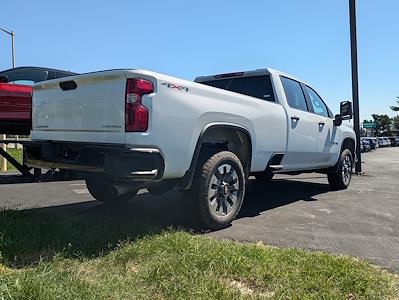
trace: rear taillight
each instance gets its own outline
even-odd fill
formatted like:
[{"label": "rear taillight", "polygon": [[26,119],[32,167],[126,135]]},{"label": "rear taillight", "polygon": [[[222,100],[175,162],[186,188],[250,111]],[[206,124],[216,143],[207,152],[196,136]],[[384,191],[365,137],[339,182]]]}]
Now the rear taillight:
[{"label": "rear taillight", "polygon": [[148,128],[149,112],[147,108],[142,104],[142,95],[153,93],[154,89],[152,82],[147,80],[141,79],[128,79],[126,87],[125,106],[125,132],[145,132]]}]

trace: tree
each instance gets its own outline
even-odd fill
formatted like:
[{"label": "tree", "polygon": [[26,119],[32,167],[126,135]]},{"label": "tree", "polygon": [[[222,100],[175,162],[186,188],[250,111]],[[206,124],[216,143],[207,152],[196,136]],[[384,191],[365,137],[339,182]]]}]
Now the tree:
[{"label": "tree", "polygon": [[[395,130],[399,130],[399,115],[392,118],[392,124]],[[398,106],[390,106],[390,108],[394,111],[399,111],[399,97],[397,97],[398,100],[396,101]]]},{"label": "tree", "polygon": [[396,101],[398,106],[390,106],[390,108],[394,111],[399,111],[399,101],[399,97],[397,97],[398,100]]},{"label": "tree", "polygon": [[396,130],[399,130],[399,116],[396,116],[392,118],[392,122],[393,126]]},{"label": "tree", "polygon": [[374,120],[376,127],[374,130],[374,135],[377,136],[387,136],[391,135],[390,129],[392,121],[390,117],[387,115],[383,115],[373,114],[372,116]]}]

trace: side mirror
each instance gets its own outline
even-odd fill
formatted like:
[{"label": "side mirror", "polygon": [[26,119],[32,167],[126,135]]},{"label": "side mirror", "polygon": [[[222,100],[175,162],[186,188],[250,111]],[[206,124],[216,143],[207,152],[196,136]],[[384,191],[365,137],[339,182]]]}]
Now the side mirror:
[{"label": "side mirror", "polygon": [[352,103],[349,101],[344,101],[340,103],[340,116],[342,120],[345,120],[352,119]]},{"label": "side mirror", "polygon": [[340,114],[335,115],[334,124],[335,126],[339,126],[341,125],[343,120],[347,120],[352,119],[352,103],[349,101],[344,101],[340,103]]},{"label": "side mirror", "polygon": [[334,125],[338,127],[339,126],[342,124],[342,118],[340,114],[336,114],[338,115],[335,115],[334,121]]},{"label": "side mirror", "polygon": [[8,76],[4,75],[0,75],[0,83],[7,83],[8,81]]}]

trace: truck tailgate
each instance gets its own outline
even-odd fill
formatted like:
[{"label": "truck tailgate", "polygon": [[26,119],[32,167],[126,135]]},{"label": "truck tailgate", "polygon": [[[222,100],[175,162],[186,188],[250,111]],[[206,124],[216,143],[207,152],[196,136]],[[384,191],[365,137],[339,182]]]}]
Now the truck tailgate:
[{"label": "truck tailgate", "polygon": [[[52,140],[59,136],[63,139],[69,139],[65,135],[86,137],[95,136],[89,133],[103,133],[102,136],[109,137],[109,142],[115,142],[112,134],[120,135],[124,130],[124,114],[126,81],[124,71],[120,70],[84,74],[47,81],[37,84],[33,87],[32,136],[34,138]],[[76,140],[76,138],[71,138],[68,140]],[[103,142],[107,142],[106,138]]]}]

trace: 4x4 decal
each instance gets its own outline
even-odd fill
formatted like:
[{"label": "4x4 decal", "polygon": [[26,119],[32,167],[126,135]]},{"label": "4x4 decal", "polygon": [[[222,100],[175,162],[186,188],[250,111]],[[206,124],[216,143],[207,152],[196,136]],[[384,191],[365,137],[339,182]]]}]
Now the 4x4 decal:
[{"label": "4x4 decal", "polygon": [[190,88],[182,86],[171,83],[164,82],[160,85],[163,85],[167,87],[167,88],[176,89],[180,91],[184,91],[188,92]]}]

